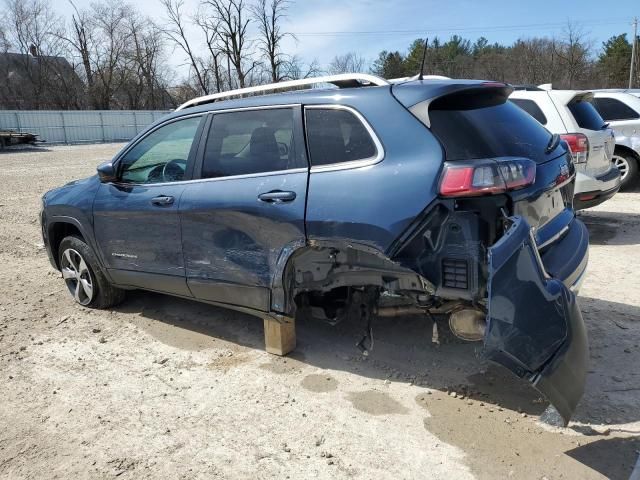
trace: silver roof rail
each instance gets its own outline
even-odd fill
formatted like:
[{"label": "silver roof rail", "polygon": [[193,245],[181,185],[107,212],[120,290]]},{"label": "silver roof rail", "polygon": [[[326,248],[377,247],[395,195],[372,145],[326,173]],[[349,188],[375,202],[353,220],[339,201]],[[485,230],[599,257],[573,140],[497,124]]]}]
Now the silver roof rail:
[{"label": "silver roof rail", "polygon": [[366,74],[349,74],[342,74],[301,79],[250,87],[222,92],[217,93],[195,98],[184,103],[177,108],[176,111],[202,104],[210,103],[217,100],[247,95],[256,94],[279,90],[284,90],[324,83],[333,84],[340,88],[368,86],[380,86],[389,85],[389,82],[377,76]]},{"label": "silver roof rail", "polygon": [[[420,80],[422,76],[418,74],[410,77],[404,77],[388,79],[387,81],[392,84],[405,82],[407,81]],[[422,75],[423,80],[448,80],[452,78],[440,75]]]}]

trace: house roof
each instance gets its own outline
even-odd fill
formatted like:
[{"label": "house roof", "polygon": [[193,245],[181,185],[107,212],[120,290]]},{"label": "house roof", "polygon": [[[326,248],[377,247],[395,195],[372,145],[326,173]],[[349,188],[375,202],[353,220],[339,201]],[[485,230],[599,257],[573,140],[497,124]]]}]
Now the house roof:
[{"label": "house roof", "polygon": [[62,75],[73,81],[79,81],[79,78],[71,65],[66,58],[58,56],[52,56],[42,55],[34,56],[30,54],[13,53],[9,52],[5,53],[0,53],[0,75],[10,77],[17,76],[28,81],[27,69],[42,67],[50,69],[55,73]]}]

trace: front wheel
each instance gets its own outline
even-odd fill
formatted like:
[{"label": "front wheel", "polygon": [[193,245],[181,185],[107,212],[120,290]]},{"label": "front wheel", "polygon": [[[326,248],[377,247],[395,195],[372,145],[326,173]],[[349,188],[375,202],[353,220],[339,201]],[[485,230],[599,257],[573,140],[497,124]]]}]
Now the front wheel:
[{"label": "front wheel", "polygon": [[613,164],[619,169],[621,176],[621,189],[626,190],[633,188],[640,182],[640,176],[638,159],[633,154],[616,149],[612,159]]},{"label": "front wheel", "polygon": [[59,265],[64,280],[70,293],[76,302],[83,306],[102,309],[114,306],[121,302],[124,298],[124,291],[112,286],[101,270],[96,258],[91,249],[82,239],[74,236],[64,237],[59,246]]}]

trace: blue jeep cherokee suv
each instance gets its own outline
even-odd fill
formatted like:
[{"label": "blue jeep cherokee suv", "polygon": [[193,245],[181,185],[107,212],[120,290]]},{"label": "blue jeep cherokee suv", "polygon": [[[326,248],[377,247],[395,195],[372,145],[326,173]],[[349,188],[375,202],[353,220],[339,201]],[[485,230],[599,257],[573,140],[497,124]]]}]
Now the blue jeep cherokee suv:
[{"label": "blue jeep cherokee suv", "polygon": [[340,88],[302,90],[224,100],[221,94],[192,100],[141,133],[110,161],[98,167],[98,175],[50,191],[43,196],[42,231],[49,258],[80,305],[105,309],[122,300],[125,289],[144,289],[195,299],[276,320],[292,319],[299,310],[310,312],[312,317],[337,321],[356,312],[369,312],[371,316],[410,311],[447,314],[452,331],[465,339],[484,341],[485,356],[526,379],[547,396],[566,424],[583,392],[589,345],[574,293],[583,278],[588,258],[588,233],[572,210],[574,167],[565,145],[507,99],[512,89],[506,84],[480,81],[417,79],[392,84],[366,76],[322,78]]}]

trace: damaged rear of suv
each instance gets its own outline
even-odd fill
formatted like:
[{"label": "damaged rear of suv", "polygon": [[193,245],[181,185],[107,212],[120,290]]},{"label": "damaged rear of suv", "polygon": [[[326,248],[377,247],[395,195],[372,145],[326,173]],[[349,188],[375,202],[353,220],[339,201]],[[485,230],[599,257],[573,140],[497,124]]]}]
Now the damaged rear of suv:
[{"label": "damaged rear of suv", "polygon": [[[582,318],[575,297],[585,274],[588,258],[588,232],[572,210],[575,170],[571,155],[561,142],[507,100],[511,90],[507,85],[489,82],[415,81],[392,86],[392,95],[422,126],[421,136],[437,139],[438,154],[413,152],[419,162],[437,162],[438,176],[423,188],[432,189],[433,199],[387,247],[381,260],[351,244],[336,247],[326,258],[318,257],[298,263],[294,283],[313,316],[335,321],[373,308],[373,315],[384,316],[410,312],[447,314],[452,332],[464,340],[484,340],[485,356],[528,380],[547,397],[566,423],[582,395],[589,349]],[[394,175],[411,175],[413,160],[406,162],[386,156],[384,161],[395,165]],[[398,275],[398,265],[419,276]],[[312,178],[309,205],[313,213],[314,183]],[[380,191],[391,203],[395,202],[391,192]],[[408,132],[403,141],[418,143]],[[388,128],[372,123],[377,133]],[[374,291],[362,289],[366,284],[375,285]],[[370,184],[375,196],[377,183]],[[367,337],[360,344],[366,349]]]},{"label": "damaged rear of suv", "polygon": [[447,315],[452,332],[466,340],[484,341],[485,356],[530,382],[551,401],[563,423],[568,422],[583,392],[588,355],[587,338],[575,295],[583,279],[588,259],[588,234],[572,209],[575,169],[566,145],[507,99],[512,89],[503,83],[456,80],[412,80],[392,85],[381,79],[362,75],[314,79],[341,87],[218,101],[221,94],[192,100],[138,136],[111,161],[99,167],[98,176],[53,190],[44,196],[41,222],[47,252],[79,304],[105,308],[122,299],[121,290],[137,288],[159,291],[251,313],[268,321],[288,323],[300,312],[332,323],[356,315],[367,325],[360,348],[370,348],[371,318],[412,313]]}]

